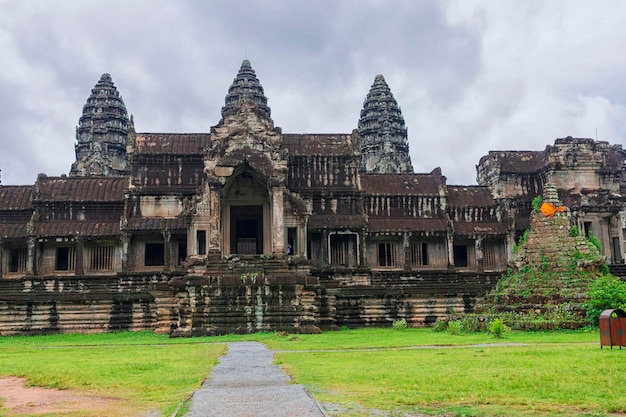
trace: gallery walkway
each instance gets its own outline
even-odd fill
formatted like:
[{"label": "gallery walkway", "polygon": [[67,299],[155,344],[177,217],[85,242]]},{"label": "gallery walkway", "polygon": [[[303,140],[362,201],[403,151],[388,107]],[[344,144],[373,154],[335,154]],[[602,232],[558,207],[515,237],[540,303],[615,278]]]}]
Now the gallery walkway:
[{"label": "gallery walkway", "polygon": [[290,378],[277,366],[272,364],[272,353],[262,343],[248,342],[228,343],[228,353],[222,357],[200,389],[193,394],[190,409],[184,417],[307,417],[321,417],[325,416],[319,405],[310,397],[301,385],[290,384]]}]

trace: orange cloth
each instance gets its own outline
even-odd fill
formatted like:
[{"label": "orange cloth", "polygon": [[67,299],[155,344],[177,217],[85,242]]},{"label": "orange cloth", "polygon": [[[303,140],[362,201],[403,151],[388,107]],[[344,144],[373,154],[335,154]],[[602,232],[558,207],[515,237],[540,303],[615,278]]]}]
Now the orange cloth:
[{"label": "orange cloth", "polygon": [[565,210],[565,206],[563,206],[557,207],[550,203],[545,202],[540,206],[540,210],[546,217],[552,216],[557,212],[564,212]]}]

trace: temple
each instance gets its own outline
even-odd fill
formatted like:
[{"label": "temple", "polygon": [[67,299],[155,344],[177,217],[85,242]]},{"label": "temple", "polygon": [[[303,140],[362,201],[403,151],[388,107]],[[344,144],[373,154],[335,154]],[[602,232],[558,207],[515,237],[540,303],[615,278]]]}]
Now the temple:
[{"label": "temple", "polygon": [[600,238],[608,264],[623,264],[626,226],[624,152],[621,145],[570,137],[559,139],[541,151],[491,151],[477,163],[477,185],[449,185],[438,167],[424,173],[413,173],[407,131],[401,111],[383,75],[377,75],[365,99],[356,130],[335,134],[285,133],[273,123],[264,90],[249,61],[245,59],[226,95],[219,122],[206,133],[138,133],[111,76],[104,73],[91,92],[76,130],[76,159],[66,177],[39,176],[34,185],[0,185],[0,334],[109,331],[146,329],[182,336],[270,330],[313,332],[345,326],[385,326],[402,317],[413,326],[427,325],[454,312],[469,311],[512,262],[512,245],[529,225],[532,199],[541,193],[546,183],[553,183],[575,226]]}]

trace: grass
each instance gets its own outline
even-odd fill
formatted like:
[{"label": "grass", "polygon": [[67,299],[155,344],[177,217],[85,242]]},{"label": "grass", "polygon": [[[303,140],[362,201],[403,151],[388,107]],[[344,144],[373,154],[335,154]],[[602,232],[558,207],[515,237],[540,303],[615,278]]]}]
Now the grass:
[{"label": "grass", "polygon": [[[76,389],[93,395],[121,399],[122,406],[116,412],[118,416],[134,416],[146,411],[157,410],[165,415],[171,415],[182,401],[199,386],[226,347],[222,344],[190,343],[189,339],[181,341],[186,343],[174,343],[166,337],[142,332],[98,335],[63,335],[28,337],[12,337],[0,338],[0,375],[25,377],[29,385],[63,389]],[[72,415],[84,417],[92,416],[87,412],[78,412]],[[0,415],[10,416],[7,410],[0,409]]]},{"label": "grass", "polygon": [[146,410],[158,410],[165,416],[171,415],[180,402],[198,387],[225,348],[221,342],[248,340],[260,341],[277,351],[276,359],[298,382],[306,386],[319,402],[332,405],[333,416],[404,416],[418,413],[442,416],[500,416],[529,417],[578,416],[595,417],[626,414],[623,380],[626,373],[626,350],[599,349],[599,331],[512,332],[504,339],[496,339],[484,333],[462,333],[457,336],[428,329],[407,329],[401,332],[390,329],[360,329],[312,335],[289,335],[274,333],[209,338],[173,339],[145,332],[96,335],[66,335],[0,338],[0,375],[25,376],[31,384],[49,387],[76,388],[93,394],[123,398],[128,407],[120,410],[118,416],[135,416]]}]

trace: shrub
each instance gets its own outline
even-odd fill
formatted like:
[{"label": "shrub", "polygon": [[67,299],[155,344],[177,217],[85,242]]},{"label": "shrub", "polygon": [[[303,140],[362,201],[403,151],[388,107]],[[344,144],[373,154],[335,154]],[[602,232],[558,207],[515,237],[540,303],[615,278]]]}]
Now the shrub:
[{"label": "shrub", "polygon": [[392,327],[394,330],[403,331],[407,328],[407,321],[404,319],[396,319],[398,320],[394,320],[392,324]]},{"label": "shrub", "polygon": [[460,321],[455,320],[448,322],[448,331],[453,335],[458,335],[462,332],[463,328],[463,327]]},{"label": "shrub", "polygon": [[574,237],[578,237],[579,235],[579,230],[577,226],[571,226],[569,229],[569,236]]},{"label": "shrub", "polygon": [[600,253],[602,253],[602,244],[599,238],[597,236],[596,237],[592,231],[589,231],[588,234],[588,240],[597,248]]},{"label": "shrub", "polygon": [[538,212],[539,212],[542,204],[543,204],[543,200],[541,195],[537,195],[537,196],[533,198],[532,203],[531,203],[533,211]]},{"label": "shrub", "polygon": [[461,325],[464,331],[476,333],[486,331],[484,320],[480,317],[476,315],[472,314],[468,314],[463,316],[460,320]]},{"label": "shrub", "polygon": [[491,333],[494,337],[499,338],[503,338],[509,331],[510,333],[510,328],[505,324],[501,318],[496,318],[490,323],[489,328],[489,333]]},{"label": "shrub", "polygon": [[514,243],[512,250],[513,255],[519,251],[519,250],[527,240],[530,232],[529,228],[528,230],[527,228],[519,239],[517,243]]},{"label": "shrub", "polygon": [[434,323],[432,329],[435,332],[442,332],[446,330],[448,326],[447,322],[444,320],[437,319]]},{"label": "shrub", "polygon": [[591,284],[591,288],[587,295],[589,297],[587,301],[583,303],[589,322],[593,327],[599,325],[599,317],[603,310],[614,308],[626,308],[626,283],[613,275],[608,274],[600,277]]}]

